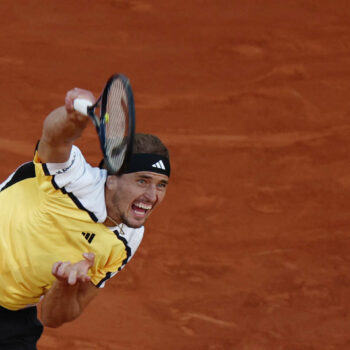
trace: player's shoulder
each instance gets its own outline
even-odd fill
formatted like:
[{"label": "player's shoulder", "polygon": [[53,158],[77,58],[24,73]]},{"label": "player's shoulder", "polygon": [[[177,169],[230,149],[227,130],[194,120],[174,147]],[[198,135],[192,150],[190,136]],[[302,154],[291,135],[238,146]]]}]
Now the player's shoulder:
[{"label": "player's shoulder", "polygon": [[125,245],[131,249],[131,255],[133,255],[139,246],[143,238],[144,234],[144,226],[137,228],[128,227],[127,225],[122,224],[117,227],[113,229],[114,233],[116,234],[119,239],[123,241]]},{"label": "player's shoulder", "polygon": [[74,145],[71,150],[69,158],[65,163],[48,163],[42,165],[45,174],[43,182],[49,182],[56,190],[60,189],[63,194],[69,194],[69,196],[78,207],[89,212],[96,222],[103,222],[107,216],[106,212],[104,192],[104,187],[107,174],[106,170],[91,165],[87,162],[80,149]]}]

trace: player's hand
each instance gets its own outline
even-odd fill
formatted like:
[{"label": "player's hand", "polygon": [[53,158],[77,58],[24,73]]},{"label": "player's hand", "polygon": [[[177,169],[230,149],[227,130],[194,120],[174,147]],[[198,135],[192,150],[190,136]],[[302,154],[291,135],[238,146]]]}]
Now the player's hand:
[{"label": "player's hand", "polygon": [[78,88],[75,88],[67,92],[65,99],[65,106],[67,113],[71,113],[75,112],[73,105],[75,99],[80,98],[88,100],[93,104],[94,104],[96,100],[94,96],[90,91]]},{"label": "player's hand", "polygon": [[70,285],[74,285],[78,282],[87,282],[91,280],[88,274],[89,269],[93,266],[95,257],[94,253],[84,253],[83,255],[84,259],[72,265],[70,262],[64,262],[60,261],[53,264],[52,270],[52,274],[61,282],[65,282]]}]

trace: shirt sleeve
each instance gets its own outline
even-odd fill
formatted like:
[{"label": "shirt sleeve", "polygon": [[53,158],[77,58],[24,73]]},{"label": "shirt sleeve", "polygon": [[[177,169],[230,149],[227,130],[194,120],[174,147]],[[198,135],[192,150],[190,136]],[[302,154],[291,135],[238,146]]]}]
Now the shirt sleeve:
[{"label": "shirt sleeve", "polygon": [[[104,222],[107,214],[106,209],[105,202],[104,187],[107,174],[106,170],[94,167],[87,163],[79,148],[73,145],[72,148],[69,159],[63,163],[43,163],[42,165],[45,175],[52,177],[51,182],[56,189],[60,189],[64,192],[69,193],[75,197],[87,211],[92,212],[97,219],[97,222]],[[40,163],[37,153],[34,159],[34,163]]]},{"label": "shirt sleeve", "polygon": [[96,270],[92,274],[92,281],[97,287],[102,288],[104,287],[106,282],[109,280],[125,267],[127,263],[131,260],[139,246],[143,238],[144,232],[144,226],[137,228],[130,228],[123,224],[123,230],[117,229],[114,230],[115,235],[122,244],[123,248],[121,249],[113,249],[104,267]]}]

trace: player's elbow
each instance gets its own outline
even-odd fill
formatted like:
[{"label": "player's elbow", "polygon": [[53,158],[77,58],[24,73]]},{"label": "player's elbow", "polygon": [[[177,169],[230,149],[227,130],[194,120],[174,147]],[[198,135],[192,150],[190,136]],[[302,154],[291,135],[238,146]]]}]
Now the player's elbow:
[{"label": "player's elbow", "polygon": [[53,310],[45,310],[45,308],[42,308],[41,316],[41,320],[42,324],[46,327],[53,328],[57,328],[61,326],[65,323],[72,321],[76,318],[78,317],[79,313],[75,312],[76,313],[68,312],[61,312],[65,309]]},{"label": "player's elbow", "polygon": [[42,315],[41,320],[41,321],[44,327],[55,328],[57,328],[64,324],[66,322],[56,320],[52,318],[44,317]]}]

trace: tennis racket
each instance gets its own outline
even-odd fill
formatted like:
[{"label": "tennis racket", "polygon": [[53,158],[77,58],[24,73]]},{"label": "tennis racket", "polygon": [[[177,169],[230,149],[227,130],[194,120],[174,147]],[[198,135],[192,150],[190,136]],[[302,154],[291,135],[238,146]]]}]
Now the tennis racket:
[{"label": "tennis racket", "polygon": [[94,105],[86,99],[78,98],[74,100],[74,109],[79,112],[90,117],[94,124],[98,134],[101,148],[103,153],[104,162],[110,174],[116,174],[127,164],[132,152],[132,147],[135,130],[135,114],[134,101],[132,89],[128,78],[121,74],[115,74],[109,78],[100,96]]}]

